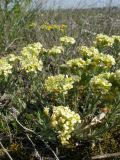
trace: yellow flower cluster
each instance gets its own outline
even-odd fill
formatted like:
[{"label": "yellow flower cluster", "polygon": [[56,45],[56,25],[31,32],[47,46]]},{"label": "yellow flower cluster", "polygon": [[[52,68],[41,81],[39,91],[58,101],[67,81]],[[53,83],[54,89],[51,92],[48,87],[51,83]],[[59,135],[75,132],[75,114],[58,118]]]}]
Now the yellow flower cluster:
[{"label": "yellow flower cluster", "polygon": [[67,94],[68,91],[73,88],[74,79],[71,77],[66,76],[61,74],[54,76],[47,77],[49,78],[45,80],[45,87],[48,92],[60,93]]},{"label": "yellow flower cluster", "polygon": [[14,61],[19,60],[19,56],[17,56],[14,54],[9,54],[7,57],[8,61],[11,62],[16,62]]},{"label": "yellow flower cluster", "polygon": [[103,34],[99,34],[96,36],[96,40],[94,42],[95,46],[103,46],[101,47],[108,46],[112,46],[114,42],[114,38],[108,36]]},{"label": "yellow flower cluster", "polygon": [[37,71],[41,71],[43,67],[43,63],[42,62],[39,58],[40,51],[41,53],[42,51],[42,47],[41,43],[37,42],[37,43],[30,44],[26,47],[22,48],[24,49],[22,50],[20,55],[18,56],[14,54],[10,54],[4,58],[1,58],[0,61],[0,75],[8,76],[8,75],[12,73],[12,69],[15,67],[14,64],[15,61],[19,63],[20,64],[16,66],[19,66],[19,70],[25,70],[28,74],[28,72],[32,72],[36,73]]},{"label": "yellow flower cluster", "polygon": [[8,75],[12,73],[12,68],[13,68],[11,64],[10,65],[6,57],[2,58],[0,60],[0,78],[1,76],[8,77]]},{"label": "yellow flower cluster", "polygon": [[78,47],[78,50],[80,54],[81,55],[85,57],[90,57],[96,55],[100,54],[99,53],[98,49],[97,49],[94,47],[80,46],[82,47]]},{"label": "yellow flower cluster", "polygon": [[109,80],[114,79],[115,73],[113,72],[105,72],[98,75],[98,76],[107,80]]},{"label": "yellow flower cluster", "polygon": [[43,67],[43,64],[41,60],[37,60],[39,59],[35,56],[30,56],[29,54],[29,57],[21,57],[20,60],[21,69],[26,71],[27,73],[32,72],[37,73],[37,71],[41,71]]},{"label": "yellow flower cluster", "polygon": [[51,31],[52,30],[57,30],[63,32],[64,32],[67,27],[67,26],[63,24],[59,25],[55,24],[49,24],[47,23],[42,25],[39,27],[43,30]]},{"label": "yellow flower cluster", "polygon": [[39,42],[31,44],[30,44],[23,48],[23,50],[21,52],[22,56],[24,56],[28,57],[32,55],[33,56],[39,56],[40,52],[42,49],[42,44]]},{"label": "yellow flower cluster", "polygon": [[[72,132],[74,131],[77,124],[81,123],[80,117],[79,114],[78,114],[71,110],[70,109],[69,107],[61,106],[53,106],[52,111],[53,109],[52,115],[50,117],[52,127],[54,128],[58,135],[58,139],[60,140],[63,145],[65,145],[69,144],[69,140],[71,137]],[[46,108],[45,107],[45,111],[49,116],[49,112],[48,110],[50,109]]]},{"label": "yellow flower cluster", "polygon": [[111,55],[105,54],[101,54],[101,64],[102,62],[104,67],[105,66],[107,68],[109,68],[113,66],[114,64],[115,66],[115,60],[113,56]]},{"label": "yellow flower cluster", "polygon": [[81,46],[83,47],[79,47],[78,50],[80,52],[80,56],[81,54],[86,60],[87,58],[86,63],[88,65],[93,65],[95,67],[100,66],[98,67],[111,68],[114,64],[115,66],[115,60],[113,56],[111,55],[100,53],[99,53],[98,49],[94,48],[96,47],[91,47]]},{"label": "yellow flower cluster", "polygon": [[21,54],[20,61],[21,69],[26,71],[28,74],[28,72],[32,72],[36,73],[37,71],[41,71],[43,67],[43,64],[41,60],[39,60],[40,51],[41,53],[42,51],[42,44],[38,42],[37,43],[29,44],[28,46],[24,47],[22,51],[21,50]]},{"label": "yellow flower cluster", "polygon": [[112,55],[109,55],[101,53],[99,54],[95,54],[91,59],[90,64],[96,66],[97,68],[97,66],[105,68],[111,68],[114,64],[115,66],[115,60]]},{"label": "yellow flower cluster", "polygon": [[65,36],[64,37],[60,37],[60,42],[64,44],[65,45],[73,45],[75,43],[75,39],[73,37]]},{"label": "yellow flower cluster", "polygon": [[64,53],[64,48],[61,46],[54,46],[53,48],[49,49],[48,54],[51,55],[57,55],[62,53],[63,51]]},{"label": "yellow flower cluster", "polygon": [[[66,62],[66,64],[62,66],[68,67],[72,69],[78,69],[82,68],[83,70],[87,65],[88,67],[89,70],[89,66],[93,66],[94,68],[101,67],[105,69],[110,69],[114,64],[115,66],[115,60],[113,56],[111,55],[101,53],[100,54],[98,50],[93,47],[89,48],[87,47],[82,47],[81,50],[80,54],[81,53],[83,55],[83,59],[81,58],[72,59]],[[91,70],[91,67],[90,68]]]},{"label": "yellow flower cluster", "polygon": [[75,58],[77,59],[72,59],[66,62],[66,64],[69,68],[73,69],[84,68],[84,67],[86,64],[86,62],[81,58]]},{"label": "yellow flower cluster", "polygon": [[101,74],[98,75],[93,77],[90,82],[90,85],[92,89],[95,93],[97,92],[103,94],[105,94],[109,92],[112,86],[112,85],[109,80],[110,78],[113,74],[111,73],[112,74],[108,73],[103,74],[105,73]]}]

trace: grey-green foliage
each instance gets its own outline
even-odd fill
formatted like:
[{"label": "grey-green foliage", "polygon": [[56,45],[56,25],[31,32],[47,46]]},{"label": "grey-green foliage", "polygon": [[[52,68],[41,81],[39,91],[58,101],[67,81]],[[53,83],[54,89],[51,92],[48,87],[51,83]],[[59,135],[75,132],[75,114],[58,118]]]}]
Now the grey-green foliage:
[{"label": "grey-green foliage", "polygon": [[7,51],[7,50],[10,46],[13,43],[18,39],[22,39],[24,35],[28,21],[31,21],[32,15],[32,13],[30,13],[31,0],[21,0],[23,1],[15,0],[0,0],[0,50],[3,51]]}]

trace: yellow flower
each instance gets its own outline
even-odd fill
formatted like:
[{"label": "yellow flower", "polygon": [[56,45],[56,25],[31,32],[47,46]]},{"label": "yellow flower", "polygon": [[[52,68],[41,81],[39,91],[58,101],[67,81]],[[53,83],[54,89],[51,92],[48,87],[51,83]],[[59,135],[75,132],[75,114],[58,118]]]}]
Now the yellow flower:
[{"label": "yellow flower", "polygon": [[39,56],[40,52],[42,49],[42,44],[39,42],[31,44],[30,44],[23,48],[23,50],[21,52],[22,56],[28,57],[32,55],[33,56]]},{"label": "yellow flower", "polygon": [[113,38],[106,35],[100,34],[99,34],[96,36],[96,40],[94,42],[95,46],[99,46],[99,45],[104,47],[105,46],[112,46],[114,42],[114,39]]},{"label": "yellow flower", "polygon": [[61,106],[54,106],[52,107],[53,111],[52,115],[50,116],[51,124],[54,129],[58,135],[58,137],[62,144],[65,145],[69,143],[69,140],[71,137],[72,132],[74,131],[77,124],[81,123],[80,117],[79,114],[78,114],[71,110],[70,109],[69,107]]},{"label": "yellow flower", "polygon": [[90,82],[90,85],[93,91],[96,92],[100,93],[105,94],[109,92],[112,86],[112,85],[109,81],[109,79],[108,81],[106,77],[106,79],[102,77],[102,74],[101,74],[97,76],[95,76],[93,77]]},{"label": "yellow flower", "polygon": [[13,62],[17,60],[19,60],[19,56],[17,56],[14,54],[9,54],[7,58],[8,58],[8,61]]},{"label": "yellow flower", "polygon": [[94,48],[96,47],[92,47],[80,46],[82,47],[78,47],[78,52],[79,50],[80,55],[87,57],[91,57],[92,56],[100,54],[99,53],[98,49]]},{"label": "yellow flower", "polygon": [[11,64],[9,64],[7,58],[1,58],[0,61],[0,76],[4,75],[2,76],[7,77],[8,77],[8,75],[12,73],[12,68],[13,68]]},{"label": "yellow flower", "polygon": [[47,107],[44,108],[44,112],[48,117],[49,113],[49,108]]},{"label": "yellow flower", "polygon": [[42,61],[40,60],[35,56],[30,56],[30,55],[26,57],[21,57],[20,61],[21,67],[21,69],[26,71],[27,73],[32,72],[37,73],[37,71],[42,71],[43,65]]},{"label": "yellow flower", "polygon": [[104,54],[101,56],[101,60],[103,64],[106,68],[109,68],[113,66],[114,64],[115,66],[115,58],[114,60],[113,56]]},{"label": "yellow flower", "polygon": [[104,53],[98,53],[100,54],[96,54],[92,57],[91,58],[88,65],[90,64],[96,66],[96,67],[111,68],[114,64],[115,66],[115,60],[112,55],[102,54]]},{"label": "yellow flower", "polygon": [[68,26],[61,24],[63,25],[55,24],[51,24],[47,23],[42,25],[41,24],[40,29],[49,31],[56,30],[63,32],[64,32],[67,27]]},{"label": "yellow flower", "polygon": [[75,39],[73,37],[65,36],[66,37],[62,37],[59,39],[61,40],[59,41],[65,45],[71,45],[75,43]]},{"label": "yellow flower", "polygon": [[57,55],[62,53],[63,51],[64,53],[64,48],[61,46],[55,46],[49,50],[48,53],[50,55]]},{"label": "yellow flower", "polygon": [[74,79],[71,77],[65,77],[64,75],[60,74],[59,75],[47,77],[49,78],[45,80],[45,87],[48,92],[62,93],[65,94],[69,91],[67,90],[69,90],[73,88]]},{"label": "yellow flower", "polygon": [[77,59],[73,59],[66,62],[66,65],[72,69],[75,68],[85,68],[83,67],[87,64],[86,63],[82,58],[75,58]]}]

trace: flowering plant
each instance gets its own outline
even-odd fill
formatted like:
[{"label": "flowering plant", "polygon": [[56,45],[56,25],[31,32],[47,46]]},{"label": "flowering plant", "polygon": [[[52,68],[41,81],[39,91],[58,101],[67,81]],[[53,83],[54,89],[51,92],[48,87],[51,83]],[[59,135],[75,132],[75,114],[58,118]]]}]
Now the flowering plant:
[{"label": "flowering plant", "polygon": [[[81,140],[90,139],[92,140],[97,138],[108,129],[119,124],[120,98],[120,36],[110,36],[99,34],[96,38],[91,47],[83,46],[78,46],[74,55],[69,54],[72,45],[76,43],[75,38],[66,36],[60,38],[60,45],[45,49],[41,43],[37,42],[24,47],[20,54],[11,54],[0,59],[0,94],[2,101],[1,115],[3,118],[6,111],[8,115],[7,123],[14,123],[18,118],[22,117],[22,121],[30,128],[39,133],[42,137],[48,141],[59,141],[62,145],[75,144]],[[9,131],[3,120],[2,125],[3,130]],[[15,128],[13,132],[17,132]],[[7,103],[3,104],[5,100]]]}]

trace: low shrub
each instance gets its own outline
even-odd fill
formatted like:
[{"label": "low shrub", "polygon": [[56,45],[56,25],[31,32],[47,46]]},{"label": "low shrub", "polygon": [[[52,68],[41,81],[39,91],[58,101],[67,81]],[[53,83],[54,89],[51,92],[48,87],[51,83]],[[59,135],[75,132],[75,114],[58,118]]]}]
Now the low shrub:
[{"label": "low shrub", "polygon": [[75,39],[67,36],[61,37],[58,45],[48,49],[44,48],[40,42],[37,42],[24,47],[22,51],[18,54],[10,54],[0,58],[0,116],[1,120],[0,125],[0,131],[2,135],[1,139],[4,143],[4,137],[9,137],[11,142],[16,137],[22,137],[25,133],[32,134],[36,137],[37,135],[45,144],[47,142],[68,148],[75,147],[79,144],[84,141],[92,142],[98,139],[109,129],[119,125],[120,121],[119,115],[120,107],[120,36],[110,36],[112,37],[100,34],[96,36],[93,46],[88,47],[86,46],[78,46],[73,55],[73,45],[75,45]]}]

